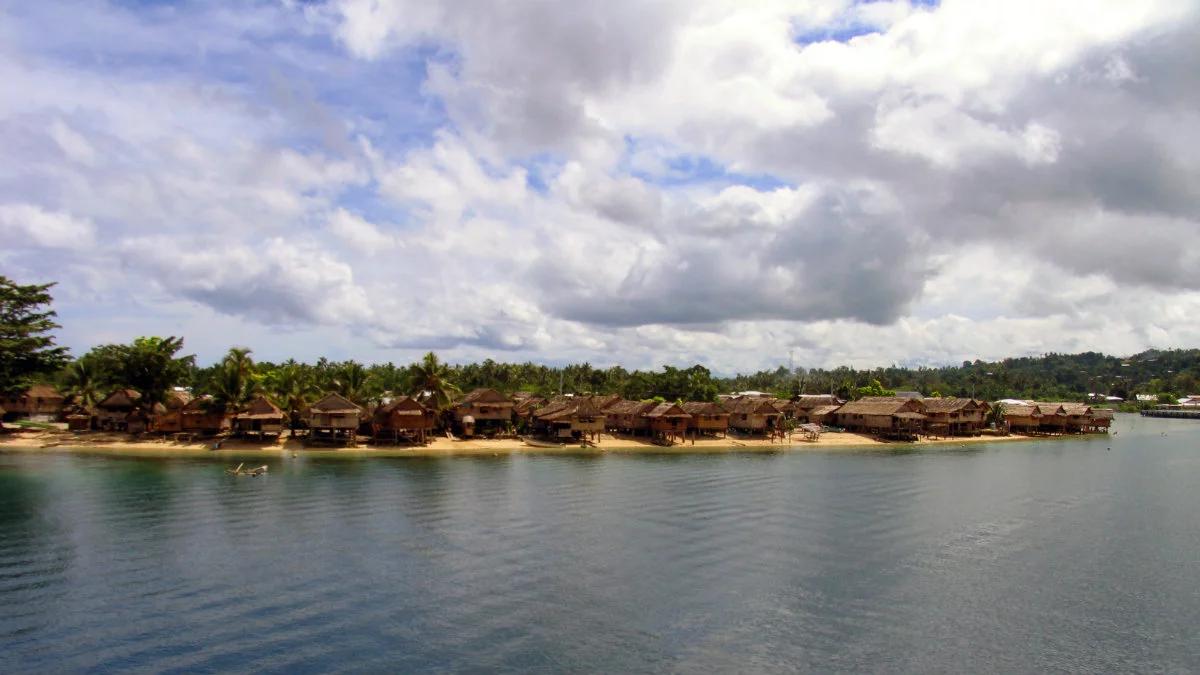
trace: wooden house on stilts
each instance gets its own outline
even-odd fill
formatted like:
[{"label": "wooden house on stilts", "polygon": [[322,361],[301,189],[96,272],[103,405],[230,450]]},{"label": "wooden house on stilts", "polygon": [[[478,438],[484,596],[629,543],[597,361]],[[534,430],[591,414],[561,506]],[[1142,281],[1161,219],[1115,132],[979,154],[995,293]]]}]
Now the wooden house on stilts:
[{"label": "wooden house on stilts", "polygon": [[235,434],[242,436],[256,436],[261,439],[267,436],[281,437],[284,427],[285,413],[277,406],[261,394],[247,405],[245,410],[237,414],[233,419],[233,430]]},{"label": "wooden house on stilts", "polygon": [[649,420],[649,429],[653,437],[658,441],[668,444],[683,440],[686,435],[691,416],[677,403],[664,402],[656,405],[642,414]]},{"label": "wooden house on stilts", "polygon": [[437,414],[410,396],[402,396],[382,405],[375,410],[372,420],[372,442],[397,444],[403,441],[419,444],[425,444],[437,421]]},{"label": "wooden house on stilts", "polygon": [[701,435],[713,434],[722,437],[727,436],[729,425],[730,414],[716,403],[692,401],[683,403],[681,408],[691,416],[688,425],[688,430],[693,439]]},{"label": "wooden house on stilts", "polygon": [[346,398],[336,393],[329,393],[312,405],[308,411],[308,444],[353,445],[363,412],[361,408]]}]

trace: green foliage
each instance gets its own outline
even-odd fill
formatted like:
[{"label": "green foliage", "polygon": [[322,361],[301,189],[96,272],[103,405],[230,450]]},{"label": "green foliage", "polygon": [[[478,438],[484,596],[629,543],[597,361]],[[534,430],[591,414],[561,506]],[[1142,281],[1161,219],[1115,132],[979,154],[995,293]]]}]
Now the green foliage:
[{"label": "green foliage", "polygon": [[95,357],[85,356],[68,364],[60,378],[60,387],[62,392],[71,398],[74,403],[89,407],[94,405],[106,394],[102,390],[102,384]]},{"label": "green foliage", "polygon": [[60,327],[54,320],[56,313],[48,308],[53,299],[48,290],[55,284],[18,285],[6,277],[0,275],[0,393],[18,392],[55,372],[67,362],[67,349],[56,346],[51,331]]},{"label": "green foliage", "polygon": [[142,394],[145,401],[152,403],[164,402],[166,394],[172,387],[181,385],[193,377],[195,357],[190,355],[182,357],[175,356],[183,346],[183,338],[169,337],[139,337],[128,345],[103,345],[90,351],[82,359],[89,359],[94,368],[97,380],[105,390],[117,387],[133,388]]},{"label": "green foliage", "polygon": [[196,393],[212,394],[211,408],[216,411],[225,412],[238,410],[250,402],[261,389],[262,378],[257,374],[254,362],[250,356],[251,350],[247,348],[231,348],[225,357],[216,367],[207,384],[207,390]]},{"label": "green foliage", "polygon": [[1005,404],[997,403],[992,405],[988,411],[986,421],[990,424],[994,425],[996,429],[1000,429],[1004,428],[1005,421]]},{"label": "green foliage", "polygon": [[895,390],[888,389],[884,388],[878,380],[872,380],[870,384],[860,387],[855,390],[855,399],[860,399],[865,397],[888,396],[895,396]]},{"label": "green foliage", "polygon": [[451,368],[440,362],[434,352],[425,354],[421,362],[410,366],[407,381],[407,390],[409,394],[439,410],[447,408],[452,400],[461,393],[460,387],[452,382],[453,374]]},{"label": "green foliage", "polygon": [[1176,404],[1180,397],[1175,394],[1166,392],[1157,394],[1157,402],[1160,404]]}]

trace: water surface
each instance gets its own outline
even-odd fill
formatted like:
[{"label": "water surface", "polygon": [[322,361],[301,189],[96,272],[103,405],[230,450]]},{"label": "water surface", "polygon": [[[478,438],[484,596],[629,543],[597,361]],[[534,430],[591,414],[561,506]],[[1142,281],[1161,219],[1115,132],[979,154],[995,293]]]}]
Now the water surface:
[{"label": "water surface", "polygon": [[270,460],[271,475],[258,479],[226,477],[223,462],[0,453],[0,672],[133,671],[645,671],[1187,671],[1200,667],[1200,422],[1120,417],[1117,436],[910,450],[678,456],[507,456],[495,458]]}]

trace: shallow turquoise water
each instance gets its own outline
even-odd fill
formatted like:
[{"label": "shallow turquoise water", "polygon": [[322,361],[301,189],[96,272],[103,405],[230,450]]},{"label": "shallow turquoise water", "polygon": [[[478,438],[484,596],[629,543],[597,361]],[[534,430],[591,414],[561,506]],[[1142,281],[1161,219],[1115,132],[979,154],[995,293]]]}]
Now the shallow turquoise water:
[{"label": "shallow turquoise water", "polygon": [[272,462],[269,478],[228,478],[221,462],[0,453],[0,672],[125,671],[708,671],[1185,671],[1200,668],[1200,422],[1121,417],[1117,436],[892,452],[639,456],[316,460],[304,457]]}]

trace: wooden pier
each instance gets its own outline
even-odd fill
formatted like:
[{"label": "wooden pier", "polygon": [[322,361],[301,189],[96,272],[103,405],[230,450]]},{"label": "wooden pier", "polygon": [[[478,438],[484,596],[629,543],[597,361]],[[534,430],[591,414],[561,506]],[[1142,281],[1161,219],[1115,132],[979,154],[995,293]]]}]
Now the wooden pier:
[{"label": "wooden pier", "polygon": [[1140,414],[1146,417],[1179,418],[1194,419],[1200,419],[1200,409],[1194,410],[1170,409],[1150,409],[1146,410],[1142,410]]}]

